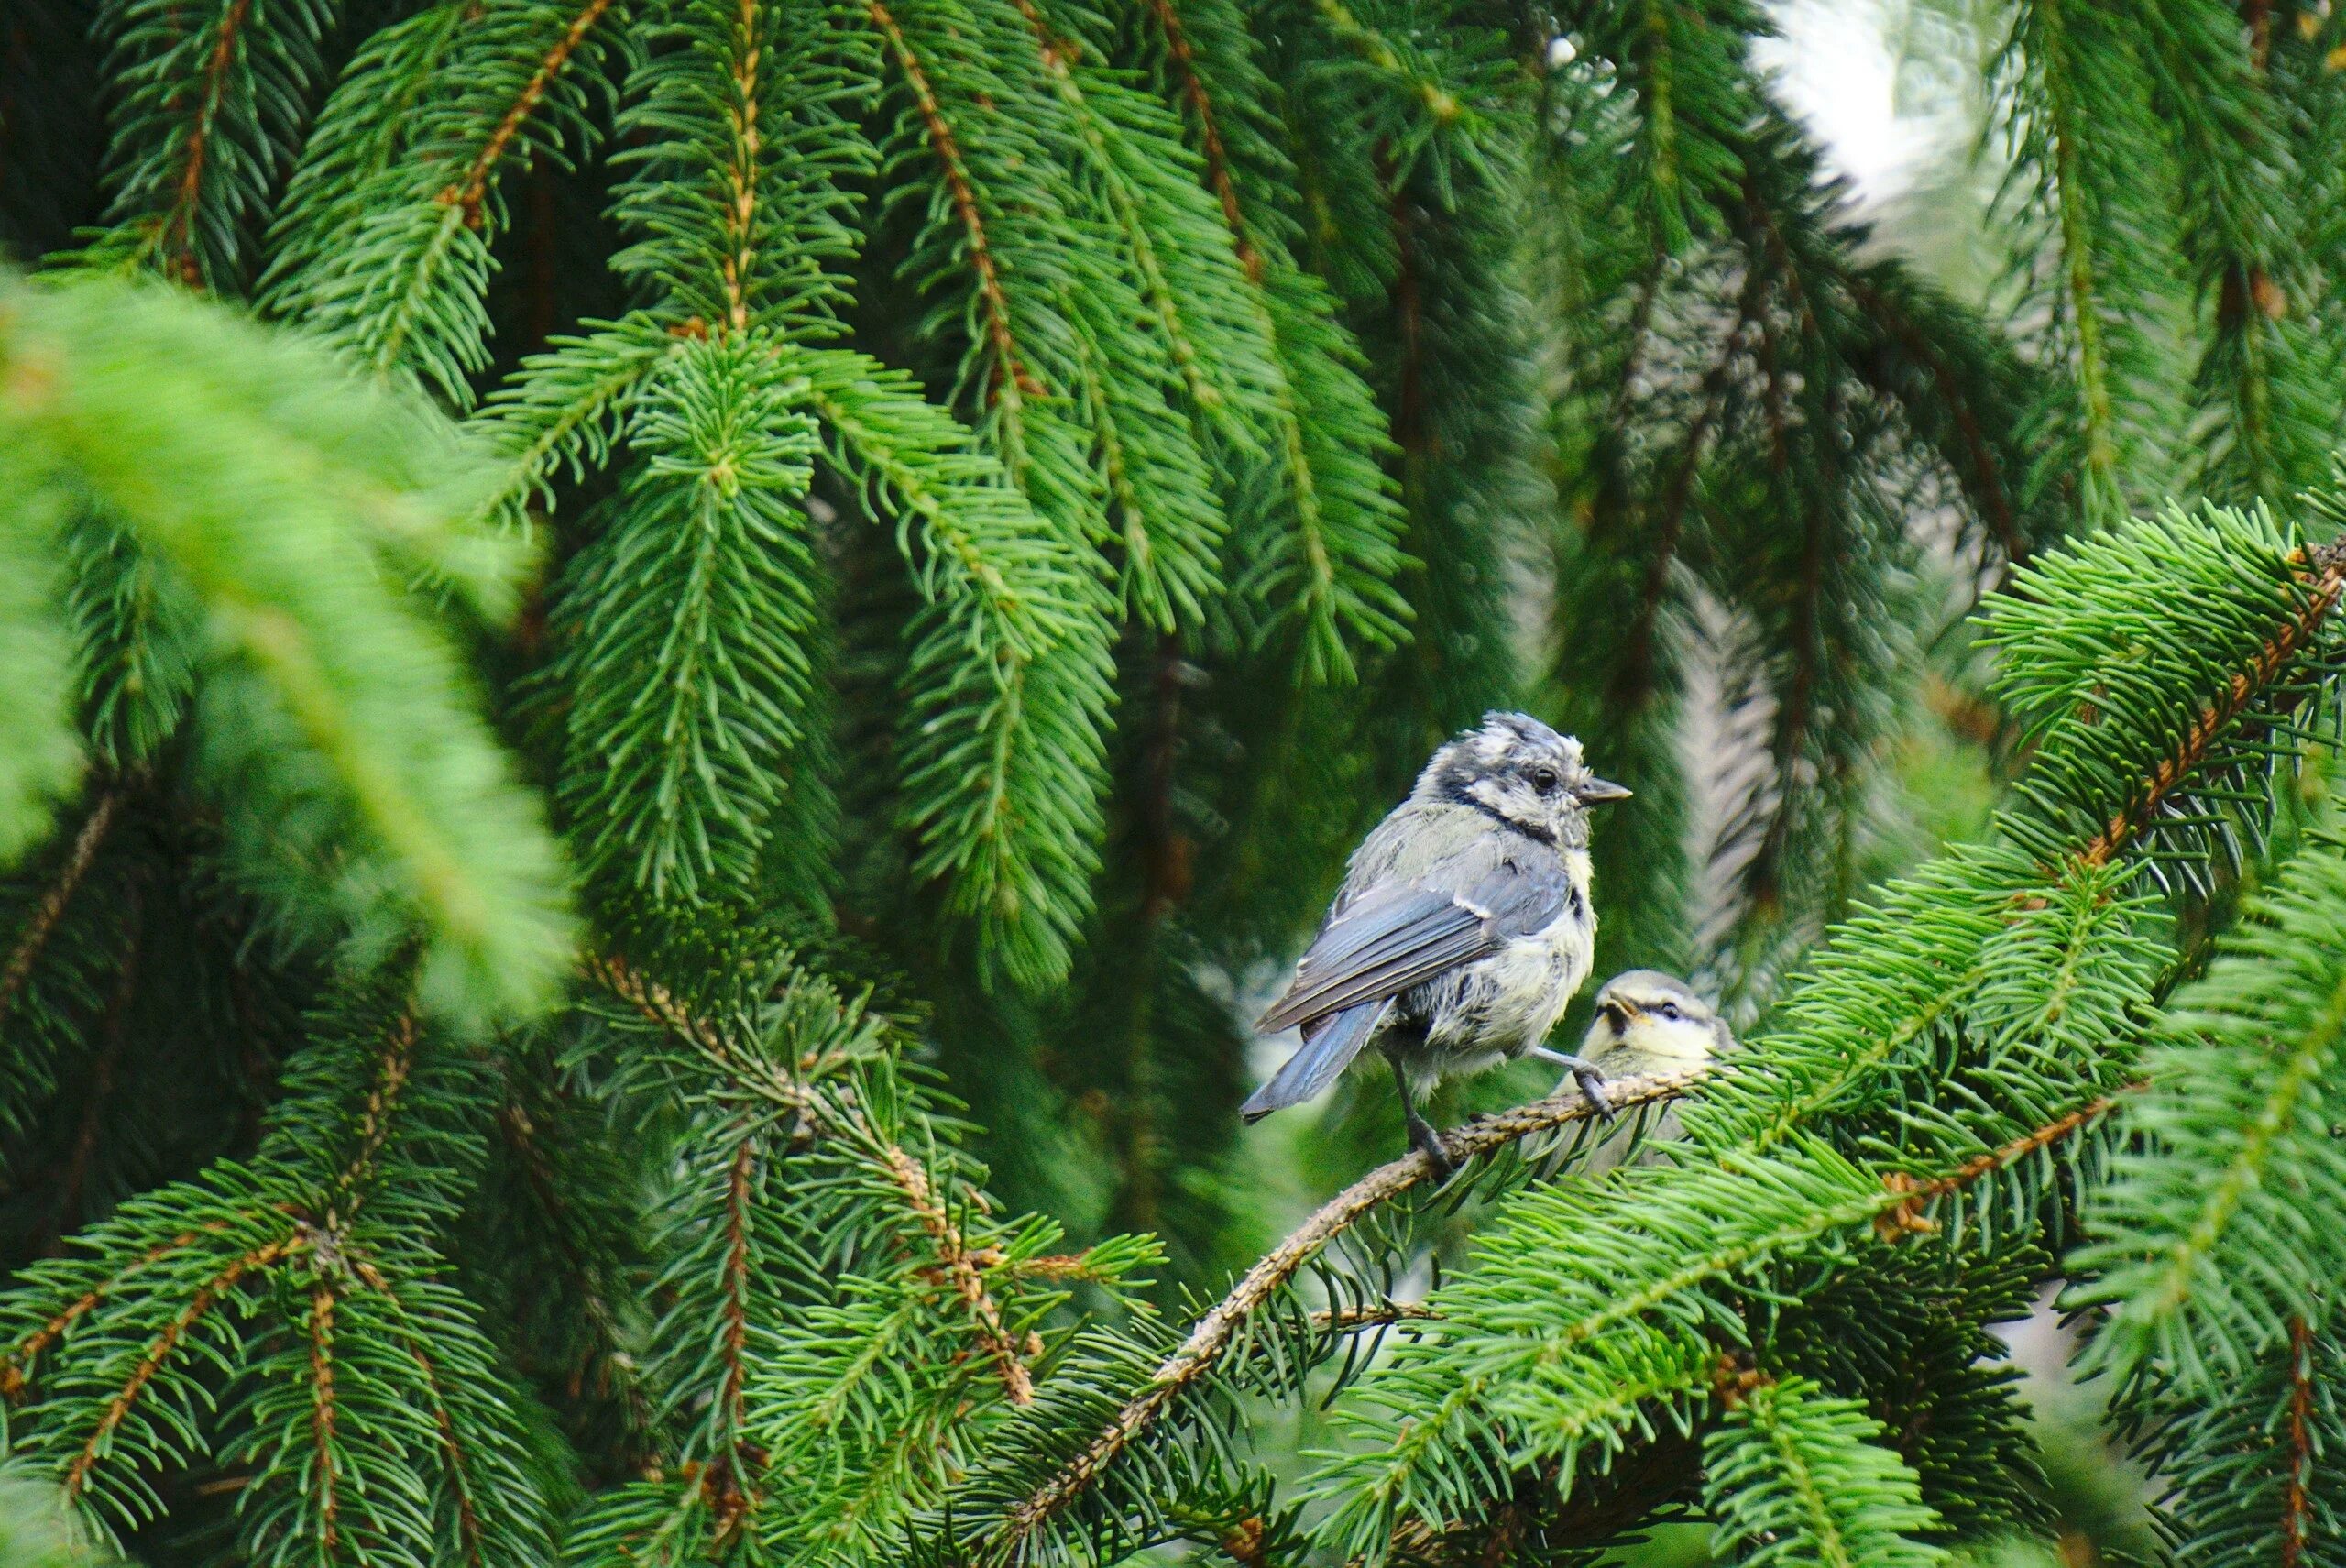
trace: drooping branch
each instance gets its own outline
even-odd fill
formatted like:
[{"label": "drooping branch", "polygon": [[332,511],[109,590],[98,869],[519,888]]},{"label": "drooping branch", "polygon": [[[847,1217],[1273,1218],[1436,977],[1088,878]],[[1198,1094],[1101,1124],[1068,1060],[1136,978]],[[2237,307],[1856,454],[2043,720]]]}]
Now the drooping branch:
[{"label": "drooping branch", "polygon": [[199,84],[181,157],[183,165],[175,182],[170,208],[155,225],[153,247],[181,282],[193,289],[204,281],[192,238],[212,140],[231,71],[240,53],[242,34],[250,13],[251,0],[233,0],[223,15]]},{"label": "drooping branch", "polygon": [[1009,302],[991,245],[988,227],[980,210],[974,182],[956,135],[921,61],[894,16],[881,0],[866,0],[866,10],[895,58],[918,108],[928,140],[941,168],[953,209],[964,231],[988,335],[995,352],[994,392],[996,396],[1040,395],[1043,389],[1023,364],[1011,319]]},{"label": "drooping branch", "polygon": [[1178,11],[1171,0],[1147,0],[1149,10],[1161,28],[1181,95],[1196,117],[1209,186],[1222,205],[1238,258],[1252,282],[1261,284],[1266,265],[1250,238],[1216,115]]},{"label": "drooping branch", "polygon": [[439,202],[460,210],[466,227],[479,228],[488,185],[502,157],[521,133],[570,60],[614,0],[587,0],[567,29],[546,54],[464,173],[438,195]]}]

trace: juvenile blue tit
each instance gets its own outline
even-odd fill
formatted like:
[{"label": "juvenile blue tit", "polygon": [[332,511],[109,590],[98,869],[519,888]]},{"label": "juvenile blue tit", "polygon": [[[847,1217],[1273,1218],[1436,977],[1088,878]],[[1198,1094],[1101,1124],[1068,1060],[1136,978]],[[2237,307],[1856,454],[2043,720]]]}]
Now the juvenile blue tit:
[{"label": "juvenile blue tit", "polygon": [[[1581,1055],[1603,1078],[1628,1078],[1660,1072],[1680,1072],[1711,1065],[1736,1048],[1735,1036],[1713,1006],[1678,978],[1651,969],[1625,971],[1607,981],[1596,994],[1594,1015],[1581,1047]],[[1591,1175],[1622,1164],[1636,1139],[1634,1128],[1625,1127],[1594,1151],[1582,1168]],[[1681,1134],[1677,1106],[1673,1102],[1661,1108],[1644,1141],[1648,1145],[1674,1139]]]},{"label": "juvenile blue tit", "polygon": [[[1496,713],[1435,752],[1408,797],[1354,851],[1345,880],[1288,987],[1256,1025],[1265,1035],[1300,1025],[1304,1044],[1241,1109],[1247,1122],[1316,1095],[1371,1045],[1386,1058],[1394,1077],[1412,1143],[1444,1178],[1452,1168],[1436,1133],[1417,1110],[1417,1098],[1442,1077],[1479,1070],[1534,1052],[1590,971],[1595,920],[1589,898],[1588,809],[1630,794],[1588,771],[1577,741],[1523,714]],[[1573,1069],[1588,1091],[1600,1081],[1585,1060],[1542,1052]]]}]

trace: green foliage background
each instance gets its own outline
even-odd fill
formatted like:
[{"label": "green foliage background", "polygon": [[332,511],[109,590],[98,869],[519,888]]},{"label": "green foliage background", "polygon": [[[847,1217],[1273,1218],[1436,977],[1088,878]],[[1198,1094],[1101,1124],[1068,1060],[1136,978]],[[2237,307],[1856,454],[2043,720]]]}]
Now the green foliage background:
[{"label": "green foliage background", "polygon": [[[0,57],[0,1387],[9,1458],[0,1548],[29,1562],[497,1563],[1584,1563],[1642,1539],[1751,1565],[2079,1561],[2346,1563],[2337,1382],[2346,1187],[2327,1086],[2346,1023],[2346,847],[2330,787],[2342,701],[2340,417],[2346,21],[2305,0],[1909,0],[1871,12],[1973,144],[1885,214],[1860,213],[1755,60],[1771,16],[1739,0],[12,0]],[[1601,973],[1657,964],[1720,995],[1749,1045],[1727,1074],[1622,1086],[1638,1111],[1683,1092],[1675,1144],[1595,1174],[1585,1106],[1523,1069],[1453,1091],[1469,1164],[1439,1192],[1405,1161],[1387,1097],[1357,1091],[1241,1136],[1252,1003],[1308,934],[1353,844],[1448,733],[1500,705],[1549,717],[1637,794],[1596,840]],[[2094,1400],[2025,1402],[1998,1332],[2057,1294]]]}]

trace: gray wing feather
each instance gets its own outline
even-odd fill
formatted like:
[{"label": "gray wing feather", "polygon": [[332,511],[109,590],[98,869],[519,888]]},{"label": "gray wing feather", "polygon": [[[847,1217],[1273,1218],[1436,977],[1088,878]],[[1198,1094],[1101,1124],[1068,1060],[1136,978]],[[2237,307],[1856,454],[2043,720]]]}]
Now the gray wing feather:
[{"label": "gray wing feather", "polygon": [[1571,888],[1561,865],[1503,862],[1461,891],[1416,883],[1371,888],[1325,927],[1299,962],[1291,986],[1257,1022],[1258,1032],[1270,1033],[1364,1003],[1394,997],[1453,968],[1494,951],[1507,939],[1544,928],[1563,907]]}]

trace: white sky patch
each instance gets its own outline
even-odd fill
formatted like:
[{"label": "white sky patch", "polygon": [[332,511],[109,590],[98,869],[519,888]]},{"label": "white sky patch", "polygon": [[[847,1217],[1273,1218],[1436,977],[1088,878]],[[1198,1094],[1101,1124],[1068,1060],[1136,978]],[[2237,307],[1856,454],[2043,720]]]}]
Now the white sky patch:
[{"label": "white sky patch", "polygon": [[1929,119],[1898,115],[1895,101],[1897,70],[1879,0],[1777,0],[1769,7],[1782,36],[1755,40],[1755,63],[1777,74],[1777,98],[1820,139],[1830,168],[1852,180],[1860,204],[1878,203],[1908,186],[1915,165],[1933,149],[1937,128]]}]

